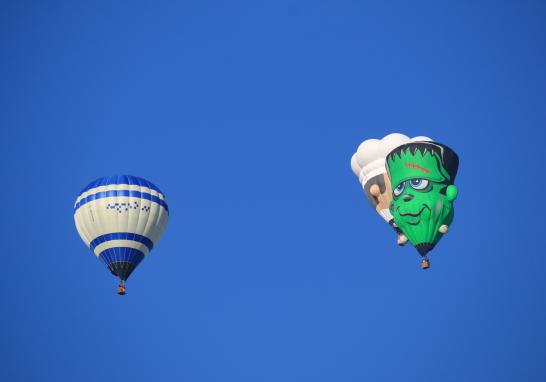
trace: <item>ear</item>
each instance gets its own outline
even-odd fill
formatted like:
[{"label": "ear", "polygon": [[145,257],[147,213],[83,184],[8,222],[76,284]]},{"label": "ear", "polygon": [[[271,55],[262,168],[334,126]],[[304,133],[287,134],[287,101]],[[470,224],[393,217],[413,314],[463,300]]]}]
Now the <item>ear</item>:
[{"label": "ear", "polygon": [[381,195],[380,187],[376,184],[372,184],[369,190],[371,194],[372,195],[377,198],[378,197]]},{"label": "ear", "polygon": [[447,200],[451,202],[455,200],[456,199],[458,194],[458,190],[456,186],[454,185],[450,185],[447,187],[446,194]]}]

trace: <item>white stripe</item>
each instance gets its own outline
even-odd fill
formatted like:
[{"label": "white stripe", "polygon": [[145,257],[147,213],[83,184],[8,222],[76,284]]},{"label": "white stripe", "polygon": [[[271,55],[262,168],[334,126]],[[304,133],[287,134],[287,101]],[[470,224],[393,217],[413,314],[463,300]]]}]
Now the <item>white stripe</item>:
[{"label": "white stripe", "polygon": [[164,195],[154,190],[147,187],[138,185],[116,184],[109,185],[103,186],[93,188],[79,195],[74,206],[82,199],[90,195],[100,192],[116,190],[116,191],[123,190],[133,191],[137,191],[150,194],[156,196],[160,199],[166,201]]},{"label": "white stripe", "polygon": [[393,217],[389,209],[383,209],[379,211],[378,212],[385,221],[389,222]]},{"label": "white stripe", "polygon": [[94,250],[94,254],[98,257],[100,253],[107,249],[121,247],[126,247],[133,248],[139,250],[144,253],[145,257],[150,253],[146,245],[142,243],[130,240],[109,240],[111,241],[104,242],[98,245]]}]

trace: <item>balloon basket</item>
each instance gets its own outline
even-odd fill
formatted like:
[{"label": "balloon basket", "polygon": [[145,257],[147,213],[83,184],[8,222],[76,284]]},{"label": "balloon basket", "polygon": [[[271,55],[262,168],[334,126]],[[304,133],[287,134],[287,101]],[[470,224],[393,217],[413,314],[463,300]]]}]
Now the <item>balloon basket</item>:
[{"label": "balloon basket", "polygon": [[126,294],[126,290],[125,285],[122,281],[118,286],[117,289],[117,294],[120,295],[124,295]]},{"label": "balloon basket", "polygon": [[430,267],[430,262],[427,258],[423,258],[425,259],[422,259],[421,264],[421,268],[424,269],[429,269]]}]

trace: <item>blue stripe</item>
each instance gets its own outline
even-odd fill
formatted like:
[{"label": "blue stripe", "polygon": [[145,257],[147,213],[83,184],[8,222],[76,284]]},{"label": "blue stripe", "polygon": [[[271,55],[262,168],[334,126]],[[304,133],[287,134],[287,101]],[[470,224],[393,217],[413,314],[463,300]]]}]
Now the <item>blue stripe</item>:
[{"label": "blue stripe", "polygon": [[133,248],[123,247],[117,247],[104,250],[100,253],[99,258],[103,261],[108,265],[114,262],[126,262],[134,264],[136,266],[141,262],[144,257],[144,253],[138,250]]},{"label": "blue stripe", "polygon": [[134,176],[128,175],[119,175],[115,176],[105,177],[97,179],[86,186],[79,195],[93,188],[115,184],[120,184],[137,185],[149,188],[158,192],[164,195],[159,188],[152,183],[142,178]]},{"label": "blue stripe", "polygon": [[115,232],[99,236],[92,241],[89,246],[92,251],[100,244],[106,242],[113,240],[129,240],[141,243],[145,245],[150,252],[152,250],[154,245],[152,241],[148,238],[144,236],[135,233],[125,232]]},{"label": "blue stripe", "polygon": [[139,191],[121,190],[112,190],[108,191],[104,191],[95,193],[84,198],[79,201],[74,208],[74,213],[82,206],[89,202],[100,199],[108,197],[126,196],[130,197],[134,197],[149,200],[156,203],[165,208],[166,211],[169,212],[168,206],[166,202],[158,197],[154,195],[148,193],[144,193]]}]

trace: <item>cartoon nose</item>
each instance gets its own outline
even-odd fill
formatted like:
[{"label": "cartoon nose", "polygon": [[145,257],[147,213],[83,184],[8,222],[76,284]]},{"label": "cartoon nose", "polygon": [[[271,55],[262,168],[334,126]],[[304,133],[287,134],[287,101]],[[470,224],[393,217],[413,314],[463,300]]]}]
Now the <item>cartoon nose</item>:
[{"label": "cartoon nose", "polygon": [[404,195],[402,199],[407,202],[408,201],[412,200],[415,197],[411,194],[408,194]]}]

